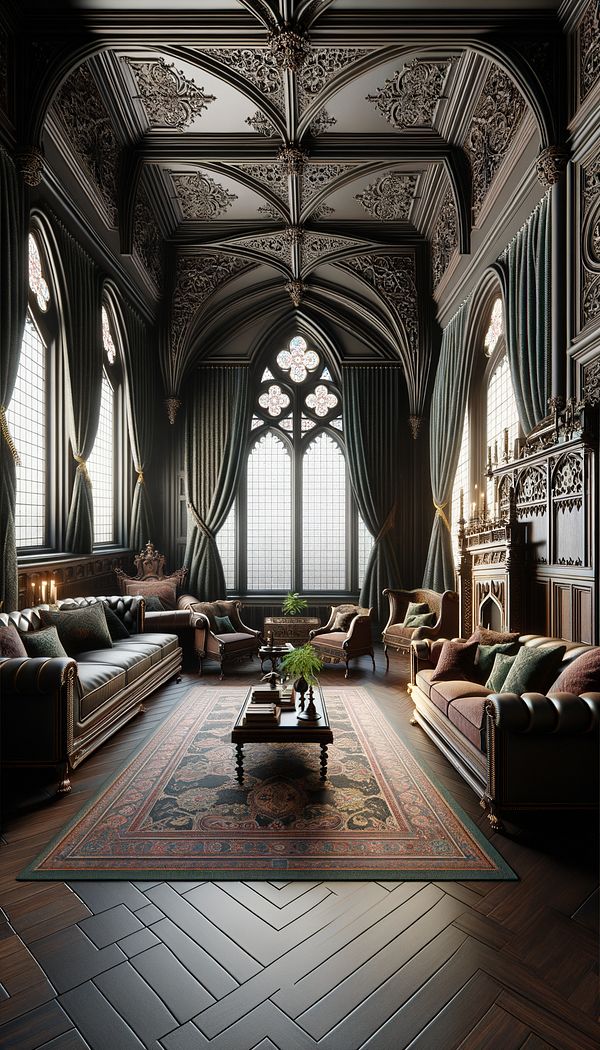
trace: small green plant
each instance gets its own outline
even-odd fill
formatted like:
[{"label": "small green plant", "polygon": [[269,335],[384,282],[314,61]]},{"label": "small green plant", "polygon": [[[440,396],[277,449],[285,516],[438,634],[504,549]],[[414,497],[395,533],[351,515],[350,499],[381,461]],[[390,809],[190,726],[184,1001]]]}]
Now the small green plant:
[{"label": "small green plant", "polygon": [[282,611],[284,615],[294,616],[304,611],[307,607],[307,600],[299,595],[297,592],[289,592],[282,601]]},{"label": "small green plant", "polygon": [[316,681],[317,676],[323,666],[323,662],[314,648],[310,643],[304,645],[295,649],[284,657],[281,663],[282,668],[288,676],[294,679],[302,677],[309,683]]}]

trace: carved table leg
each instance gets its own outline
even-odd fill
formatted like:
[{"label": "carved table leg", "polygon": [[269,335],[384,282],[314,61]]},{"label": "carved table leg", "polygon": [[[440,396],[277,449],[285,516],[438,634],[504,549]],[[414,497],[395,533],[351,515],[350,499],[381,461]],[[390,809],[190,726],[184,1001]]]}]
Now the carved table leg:
[{"label": "carved table leg", "polygon": [[57,788],[57,795],[62,795],[70,793],[72,789],[69,774],[69,767],[68,762],[61,766],[61,771],[62,775]]},{"label": "carved table leg", "polygon": [[236,746],[236,774],[238,782],[242,785],[244,777],[243,766],[243,744],[238,743]]},{"label": "carved table leg", "polygon": [[327,776],[328,754],[328,746],[325,742],[320,745],[321,749],[320,764],[320,777],[323,781]]}]

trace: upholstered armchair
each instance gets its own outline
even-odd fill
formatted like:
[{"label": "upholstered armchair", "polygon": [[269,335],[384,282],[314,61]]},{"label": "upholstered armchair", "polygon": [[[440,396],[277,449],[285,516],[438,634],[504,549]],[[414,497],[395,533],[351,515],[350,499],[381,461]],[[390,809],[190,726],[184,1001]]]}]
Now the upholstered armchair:
[{"label": "upholstered armchair", "polygon": [[260,644],[260,631],[250,628],[242,622],[240,615],[241,602],[237,600],[227,600],[211,602],[200,602],[193,595],[184,595],[178,599],[178,608],[190,610],[194,632],[194,647],[199,660],[199,669],[202,674],[204,659],[215,659],[220,665],[220,678],[223,679],[225,671],[229,666],[252,658],[257,655]]},{"label": "upholstered armchair", "polygon": [[372,609],[349,604],[332,606],[328,622],[321,628],[310,632],[309,640],[324,662],[345,662],[345,677],[348,678],[348,664],[350,659],[364,655],[370,655],[375,672],[375,664],[372,640],[371,621]]},{"label": "upholstered armchair", "polygon": [[[388,647],[409,656],[412,640],[427,639],[435,640],[439,637],[452,638],[457,636],[459,627],[459,605],[458,594],[453,591],[437,592],[425,589],[407,590],[394,590],[386,588],[382,593],[388,597],[390,607],[388,620],[384,628],[382,637],[386,659],[386,670],[389,669]],[[410,603],[426,605],[433,623],[426,625],[402,626]]]}]

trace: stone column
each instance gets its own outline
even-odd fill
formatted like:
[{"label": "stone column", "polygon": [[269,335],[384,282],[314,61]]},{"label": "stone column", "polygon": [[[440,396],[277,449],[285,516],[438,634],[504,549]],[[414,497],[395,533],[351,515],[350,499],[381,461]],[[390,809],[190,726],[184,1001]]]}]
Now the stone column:
[{"label": "stone column", "polygon": [[541,152],[537,161],[537,174],[541,184],[550,189],[551,235],[551,327],[552,331],[551,354],[551,397],[562,399],[563,405],[567,395],[567,323],[567,299],[568,291],[567,254],[567,185],[566,170],[569,157],[568,153],[563,147],[551,146]]}]

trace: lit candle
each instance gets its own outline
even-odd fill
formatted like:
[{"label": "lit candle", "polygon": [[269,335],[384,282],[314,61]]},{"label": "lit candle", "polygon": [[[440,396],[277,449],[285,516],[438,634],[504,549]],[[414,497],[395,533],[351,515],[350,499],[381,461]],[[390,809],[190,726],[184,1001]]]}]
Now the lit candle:
[{"label": "lit candle", "polygon": [[54,578],[51,578],[50,587],[50,600],[52,603],[56,603],[56,584]]},{"label": "lit candle", "polygon": [[33,607],[35,604],[35,583],[36,582],[32,581],[31,586],[31,601]]},{"label": "lit candle", "polygon": [[42,598],[42,603],[46,603],[46,597],[47,583],[44,579],[41,586]]}]

